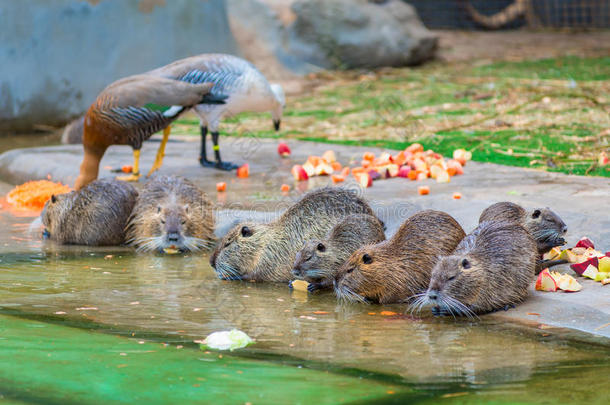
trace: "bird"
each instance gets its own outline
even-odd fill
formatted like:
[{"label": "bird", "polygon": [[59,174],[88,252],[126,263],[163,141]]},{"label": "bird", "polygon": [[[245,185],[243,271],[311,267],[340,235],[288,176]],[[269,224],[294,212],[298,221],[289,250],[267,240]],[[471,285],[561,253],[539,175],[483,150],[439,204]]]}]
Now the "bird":
[{"label": "bird", "polygon": [[154,133],[163,129],[163,138],[149,175],[162,166],[165,146],[170,133],[169,124],[183,112],[196,105],[223,104],[228,97],[217,92],[212,94],[210,90],[215,84],[203,82],[194,83],[149,75],[140,74],[127,77],[112,83],[102,90],[85,114],[83,138],[84,157],[80,167],[80,172],[75,184],[75,189],[80,189],[98,177],[100,162],[107,148],[112,145],[130,145],[133,149],[134,161],[132,175],[118,179],[129,181],[136,181],[140,178],[139,167],[139,160],[142,143]]},{"label": "bird", "polygon": [[[241,58],[232,55],[211,53],[198,55],[179,60],[148,72],[145,74],[193,83],[215,83],[211,90],[211,95],[226,95],[227,99],[224,104],[215,104],[203,103],[196,105],[193,109],[200,119],[201,143],[199,161],[202,166],[215,168],[228,171],[235,169],[237,165],[230,162],[222,161],[218,142],[220,121],[224,118],[246,111],[255,112],[271,112],[273,122],[275,130],[279,131],[285,103],[285,95],[280,84],[270,84],[262,73],[251,63]],[[211,134],[215,161],[208,160],[206,148],[206,141],[208,130]]]}]

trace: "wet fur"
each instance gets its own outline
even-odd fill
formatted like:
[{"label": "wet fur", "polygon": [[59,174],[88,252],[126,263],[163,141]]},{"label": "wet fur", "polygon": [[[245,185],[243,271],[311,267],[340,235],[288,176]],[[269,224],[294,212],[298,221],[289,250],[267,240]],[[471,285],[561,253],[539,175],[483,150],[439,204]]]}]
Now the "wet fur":
[{"label": "wet fur", "polygon": [[[350,301],[377,302],[382,304],[402,302],[414,295],[425,291],[430,281],[430,274],[438,258],[451,253],[466,234],[454,218],[442,211],[426,210],[417,213],[407,219],[392,238],[380,243],[363,247],[354,252],[338,271],[335,282],[335,291],[338,297]],[[363,260],[365,253],[372,258],[372,263],[366,265]]]},{"label": "wet fur", "polygon": [[47,202],[41,215],[42,222],[49,234],[49,239],[61,244],[71,244],[97,246],[119,245],[125,242],[125,226],[136,201],[138,193],[134,187],[129,184],[115,180],[103,180],[95,180],[79,191],[74,191],[56,196]]},{"label": "wet fur", "polygon": [[[242,223],[233,228],[219,243],[210,260],[220,278],[229,279],[243,279],[261,281],[287,282],[292,278],[291,271],[297,252],[302,249],[305,241],[317,238],[324,238],[333,227],[346,216],[352,214],[363,214],[374,215],[368,203],[353,191],[335,187],[326,187],[309,192],[298,202],[292,206],[276,220],[268,224]],[[252,234],[246,237],[241,234],[244,226],[248,227]]]},{"label": "wet fur", "polygon": [[[533,279],[538,257],[536,243],[528,231],[515,222],[484,222],[461,242],[452,254],[441,258],[435,266],[427,292],[418,296],[413,304],[414,309],[418,310],[427,304],[436,305],[438,313],[456,316],[472,316],[502,309],[519,304],[527,298],[529,285]],[[462,267],[464,258],[468,261],[469,268]],[[434,300],[429,299],[431,294],[436,294],[438,298]]]},{"label": "wet fur", "polygon": [[167,227],[162,221],[178,220],[185,223],[178,224],[177,228],[182,239],[178,247],[184,251],[195,251],[203,249],[211,249],[215,243],[214,230],[214,217],[212,203],[202,191],[188,180],[178,176],[157,176],[146,183],[138,198],[127,227],[127,242],[141,252],[152,251],[160,251],[173,244],[167,240]]},{"label": "wet fur", "polygon": [[[331,288],[339,267],[349,258],[354,251],[363,246],[378,243],[385,240],[384,227],[382,222],[376,217],[369,215],[350,215],[339,223],[322,239],[314,239],[307,242],[301,251],[297,254],[294,265],[293,274],[297,277],[314,284],[316,289]],[[324,247],[324,251],[319,251],[318,247],[319,243]]]},{"label": "wet fur", "polygon": [[[490,206],[483,211],[479,219],[479,224],[486,221],[515,222],[523,226],[532,236],[536,240],[538,252],[541,255],[548,252],[552,247],[563,245],[567,242],[562,238],[567,228],[563,220],[554,212],[548,208],[542,208],[527,210],[516,204],[509,202],[500,202]],[[536,219],[532,216],[536,210],[540,211],[540,215]]]}]

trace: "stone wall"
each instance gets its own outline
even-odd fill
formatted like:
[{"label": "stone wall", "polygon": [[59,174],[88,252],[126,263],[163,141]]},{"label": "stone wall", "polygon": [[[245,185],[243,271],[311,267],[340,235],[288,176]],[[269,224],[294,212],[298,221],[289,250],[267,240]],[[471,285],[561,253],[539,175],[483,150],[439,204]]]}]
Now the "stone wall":
[{"label": "stone wall", "polygon": [[145,71],[183,57],[206,52],[239,53],[228,23],[225,0],[0,0],[0,132],[30,130],[39,125],[60,125],[83,112],[106,85],[121,77]]}]

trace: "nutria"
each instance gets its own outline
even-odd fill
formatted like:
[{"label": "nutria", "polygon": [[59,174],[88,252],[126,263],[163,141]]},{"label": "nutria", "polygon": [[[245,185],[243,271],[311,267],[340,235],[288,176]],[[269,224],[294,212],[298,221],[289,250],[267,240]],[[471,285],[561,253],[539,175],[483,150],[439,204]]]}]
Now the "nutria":
[{"label": "nutria", "polygon": [[374,302],[383,304],[401,302],[418,293],[425,291],[430,281],[430,274],[438,258],[452,252],[465,235],[461,226],[449,215],[443,212],[431,210],[425,210],[415,214],[404,222],[393,237],[375,245],[366,246],[356,250],[340,268],[335,278],[335,292],[339,298],[351,301]]},{"label": "nutria", "polygon": [[336,271],[350,256],[354,251],[363,246],[378,243],[385,240],[384,227],[382,222],[374,216],[363,214],[354,214],[346,217],[333,228],[329,232],[323,239],[315,239],[308,241],[296,256],[292,271],[293,275],[310,283],[308,287],[310,291],[332,287]]},{"label": "nutria", "polygon": [[124,182],[103,179],[94,181],[80,190],[54,196],[46,203],[41,215],[41,219],[45,229],[44,236],[61,244],[72,244],[96,246],[118,245],[125,242],[125,226],[136,201],[138,193],[134,187]]},{"label": "nutria", "polygon": [[374,215],[368,203],[354,192],[343,188],[326,187],[309,192],[298,202],[285,211],[278,219],[267,224],[243,223],[236,226],[220,241],[209,261],[220,278],[227,279],[286,282],[291,279],[291,270],[297,253],[303,246],[306,241],[316,238],[324,238],[328,231],[346,216],[352,214],[363,214]]},{"label": "nutria", "polygon": [[549,251],[552,247],[563,245],[567,242],[562,237],[567,231],[567,226],[559,216],[549,208],[539,208],[527,210],[517,204],[510,202],[500,202],[492,205],[484,210],[479,219],[479,223],[487,221],[498,221],[502,222],[506,221],[515,222],[523,226],[532,236],[536,242],[539,254],[543,254]]},{"label": "nutria", "polygon": [[426,304],[432,304],[434,315],[463,315],[468,316],[508,308],[521,302],[528,296],[528,287],[534,275],[538,256],[536,242],[525,228],[514,222],[483,222],[459,244],[455,251],[447,256],[440,258],[433,270],[428,290],[417,297],[412,308],[419,309]]},{"label": "nutria", "polygon": [[214,233],[214,217],[211,202],[203,192],[187,179],[177,176],[160,176],[153,178],[146,183],[138,198],[127,227],[127,242],[141,252],[155,251],[159,252],[194,251],[204,248],[211,248],[215,240]]}]

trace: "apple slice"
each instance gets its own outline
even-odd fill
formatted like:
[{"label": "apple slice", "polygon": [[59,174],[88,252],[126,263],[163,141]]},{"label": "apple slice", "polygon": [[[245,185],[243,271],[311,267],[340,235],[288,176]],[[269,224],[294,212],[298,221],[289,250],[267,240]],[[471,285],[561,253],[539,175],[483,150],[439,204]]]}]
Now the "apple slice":
[{"label": "apple slice", "polygon": [[548,269],[546,269],[539,273],[535,286],[535,289],[539,291],[544,291],[553,292],[557,291],[557,284],[555,280],[550,273]]},{"label": "apple slice", "polygon": [[566,260],[570,263],[577,263],[582,260],[578,259],[582,256],[578,256],[573,253],[570,249],[565,249],[560,253],[559,258],[559,259]]},{"label": "apple slice", "polygon": [[430,193],[430,189],[429,186],[419,186],[418,189],[418,193],[421,195],[428,195]]},{"label": "apple slice", "polygon": [[308,180],[309,176],[304,168],[300,165],[294,165],[291,170],[291,172],[295,180],[298,181]]},{"label": "apple slice", "polygon": [[393,159],[394,163],[400,166],[404,165],[407,161],[407,157],[405,152],[404,151],[400,151],[398,154],[393,157]]},{"label": "apple slice", "polygon": [[405,149],[405,153],[410,153],[414,154],[418,152],[423,152],[424,150],[423,146],[421,144],[417,143],[414,143]]},{"label": "apple slice", "polygon": [[458,149],[453,151],[453,159],[457,160],[463,167],[465,165],[467,161],[471,160],[472,156],[472,153],[463,149]]},{"label": "apple slice", "polygon": [[307,161],[302,167],[305,171],[308,177],[313,177],[315,174],[315,166],[309,161]]},{"label": "apple slice", "polygon": [[563,290],[567,292],[576,292],[581,290],[582,289],[582,285],[575,279],[571,276],[567,274],[563,274],[560,279],[559,282],[559,289]]},{"label": "apple slice", "polygon": [[331,164],[335,162],[336,162],[336,156],[334,151],[332,150],[327,150],[322,156],[323,159],[326,160],[327,163]]},{"label": "apple slice", "polygon": [[236,173],[238,178],[248,178],[249,176],[249,164],[247,163],[238,168]]},{"label": "apple slice", "polygon": [[560,257],[561,253],[561,249],[559,247],[555,247],[543,255],[543,260],[554,260]]},{"label": "apple slice", "polygon": [[584,254],[584,257],[589,258],[598,257],[598,258],[606,256],[603,253],[598,251],[593,248],[587,248]]},{"label": "apple slice", "polygon": [[583,271],[582,276],[595,280],[596,276],[599,273],[598,268],[592,265],[588,265],[584,272]]},{"label": "apple slice", "polygon": [[361,187],[366,188],[371,187],[373,183],[373,181],[369,173],[361,173],[354,176],[356,180]]},{"label": "apple slice", "polygon": [[598,272],[595,276],[594,280],[597,281],[602,281],[605,279],[610,277],[610,273],[606,272]]},{"label": "apple slice", "polygon": [[333,173],[334,171],[331,165],[325,162],[322,162],[316,166],[315,169],[315,175],[329,175]]},{"label": "apple slice", "polygon": [[308,290],[309,283],[307,281],[303,280],[294,280],[290,285],[292,289],[296,290],[301,291],[307,292]]},{"label": "apple slice", "polygon": [[576,247],[592,248],[594,249],[594,243],[587,237],[582,237],[577,243],[575,246]]},{"label": "apple slice", "polygon": [[578,274],[582,276],[587,269],[587,268],[591,266],[592,267],[597,271],[598,262],[598,258],[592,258],[583,262],[571,264],[570,268]]},{"label": "apple slice", "polygon": [[606,256],[604,256],[600,258],[598,256],[598,270],[601,272],[610,273],[610,257]]},{"label": "apple slice", "polygon": [[409,174],[409,173],[411,170],[410,166],[404,165],[402,166],[401,166],[397,174],[398,177],[407,178],[408,178]]},{"label": "apple slice", "polygon": [[450,177],[447,171],[443,170],[438,174],[436,179],[437,183],[449,183],[450,181]]},{"label": "apple slice", "polygon": [[291,152],[291,151],[289,147],[286,143],[282,142],[278,144],[278,148],[277,149],[279,155],[284,158],[290,156]]},{"label": "apple slice", "polygon": [[332,182],[336,184],[337,183],[345,181],[345,176],[341,175],[333,175],[335,174],[331,175]]}]

